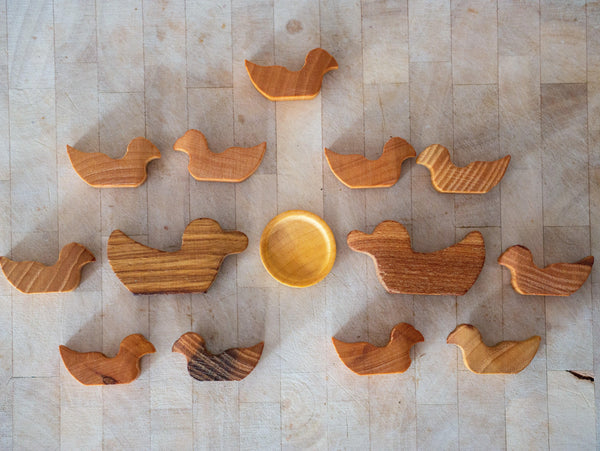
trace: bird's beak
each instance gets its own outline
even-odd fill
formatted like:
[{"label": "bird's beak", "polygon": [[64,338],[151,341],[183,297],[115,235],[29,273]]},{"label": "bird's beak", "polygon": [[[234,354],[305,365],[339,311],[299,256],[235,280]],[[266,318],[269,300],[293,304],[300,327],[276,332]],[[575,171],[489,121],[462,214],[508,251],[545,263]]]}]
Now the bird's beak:
[{"label": "bird's beak", "polygon": [[335,58],[331,57],[331,59],[327,68],[329,70],[334,70],[339,68],[339,66]]}]

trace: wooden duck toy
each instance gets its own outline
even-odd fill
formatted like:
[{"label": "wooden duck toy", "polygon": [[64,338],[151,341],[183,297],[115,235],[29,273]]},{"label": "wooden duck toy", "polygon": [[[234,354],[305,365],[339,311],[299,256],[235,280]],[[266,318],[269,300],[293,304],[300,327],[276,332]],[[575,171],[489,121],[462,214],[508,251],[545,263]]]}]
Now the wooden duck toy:
[{"label": "wooden duck toy", "polygon": [[243,252],[248,244],[248,237],[240,231],[223,231],[218,222],[208,218],[201,218],[193,221],[187,226],[183,234],[181,250],[171,252],[166,252],[146,246],[133,240],[119,230],[113,231],[109,238],[107,251],[109,263],[117,276],[130,291],[137,294],[206,292],[213,282],[224,258],[228,255]]},{"label": "wooden duck toy", "polygon": [[160,151],[148,140],[142,137],[137,137],[130,142],[123,157],[119,159],[110,158],[106,154],[98,152],[90,153],[80,151],[67,145],[67,150],[72,166],[80,177],[88,184],[96,188],[137,187],[144,183],[147,178],[146,166],[151,161],[161,157]]},{"label": "wooden duck toy", "polygon": [[30,294],[37,293],[66,292],[74,290],[80,283],[82,267],[88,263],[95,261],[94,255],[82,245],[74,242],[64,246],[60,251],[58,261],[50,267],[35,261],[27,261],[17,262],[5,257],[0,257],[0,265],[5,276],[14,287],[21,292]]},{"label": "wooden duck toy", "polygon": [[463,240],[447,248],[431,253],[419,253],[412,250],[409,233],[402,224],[394,221],[384,221],[377,226],[372,234],[367,234],[357,230],[350,232],[347,238],[347,243],[352,250],[370,255],[374,261],[379,280],[388,292],[393,293],[432,295],[464,295],[475,282],[483,266],[485,258],[485,247],[482,235],[477,231],[470,232]]},{"label": "wooden duck toy", "polygon": [[305,100],[315,98],[320,90],[324,74],[332,70],[338,69],[338,65],[335,59],[326,51],[320,48],[310,50],[305,59],[305,64],[299,71],[293,72],[282,66],[261,66],[245,60],[245,65],[252,83],[259,92],[268,99],[273,101],[286,100]]},{"label": "wooden duck toy", "polygon": [[358,375],[368,375],[398,373],[403,373],[408,369],[411,363],[410,350],[414,344],[425,341],[423,335],[411,325],[406,323],[400,323],[392,329],[389,342],[386,346],[378,347],[367,342],[347,343],[332,337],[333,344],[339,357],[348,368]]},{"label": "wooden duck toy", "polygon": [[417,157],[416,163],[425,166],[430,170],[432,183],[435,189],[442,193],[485,194],[499,183],[505,173],[510,161],[510,154],[496,161],[475,161],[464,167],[457,167],[452,163],[448,149],[440,145],[432,145],[423,150]]},{"label": "wooden duck toy", "polygon": [[541,337],[535,336],[523,341],[503,341],[490,348],[483,343],[479,330],[470,324],[461,324],[448,336],[447,343],[456,345],[462,349],[464,365],[475,374],[514,374],[523,370],[533,359],[539,347]]},{"label": "wooden duck toy", "polygon": [[173,344],[172,351],[177,352],[184,355],[188,362],[187,368],[191,377],[201,381],[238,381],[243,379],[254,370],[260,359],[263,350],[264,342],[261,342],[249,348],[235,348],[229,349],[220,354],[216,355],[209,352],[206,348],[205,341],[200,335],[193,332],[189,332],[184,334]]},{"label": "wooden duck toy", "polygon": [[527,247],[516,245],[508,248],[498,259],[498,263],[508,268],[511,274],[511,283],[515,291],[523,295],[558,296],[569,296],[578,290],[588,278],[594,262],[594,256],[589,256],[575,263],[556,263],[540,268],[535,265],[531,252]]},{"label": "wooden duck toy", "polygon": [[325,147],[325,155],[329,166],[334,175],[345,185],[351,188],[381,188],[393,186],[398,181],[401,171],[401,166],[404,160],[415,157],[416,153],[413,147],[406,141],[399,137],[392,137],[384,146],[382,155],[374,161],[357,154],[346,155],[336,153]]},{"label": "wooden duck toy", "polygon": [[109,358],[101,352],[87,352],[83,353],[74,351],[63,345],[59,347],[63,363],[72,376],[84,385],[109,385],[130,383],[140,375],[140,360],[144,355],[156,352],[155,347],[140,334],[132,334],[123,339],[120,345],[118,354],[114,358]]},{"label": "wooden duck toy", "polygon": [[189,154],[189,162],[188,169],[190,173],[196,180],[203,181],[232,182],[241,182],[253,174],[260,165],[266,149],[266,142],[250,148],[234,147],[229,148],[221,153],[215,153],[210,150],[205,136],[199,131],[191,129],[175,142],[173,149]]}]

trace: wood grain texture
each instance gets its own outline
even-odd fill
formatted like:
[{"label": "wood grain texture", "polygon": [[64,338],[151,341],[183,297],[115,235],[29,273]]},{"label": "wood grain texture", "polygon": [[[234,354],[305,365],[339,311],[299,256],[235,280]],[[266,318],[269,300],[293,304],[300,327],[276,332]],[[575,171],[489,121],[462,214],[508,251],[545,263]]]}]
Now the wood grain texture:
[{"label": "wood grain texture", "polygon": [[109,385],[130,383],[140,375],[140,360],[144,355],[156,352],[155,348],[142,334],[133,334],[124,338],[120,345],[118,354],[114,358],[109,358],[101,352],[77,352],[63,345],[59,347],[63,363],[72,376],[84,385]]},{"label": "wood grain texture", "polygon": [[399,179],[401,172],[401,165],[406,159],[416,157],[416,153],[413,147],[405,140],[399,137],[393,137],[385,143],[381,156],[375,160],[370,160],[361,155],[356,154],[346,155],[337,153],[325,147],[325,155],[329,166],[334,175],[345,185],[351,188],[381,188],[393,186]]},{"label": "wood grain texture", "polygon": [[339,357],[346,366],[355,373],[361,375],[368,375],[398,373],[403,373],[408,369],[411,363],[410,350],[414,344],[425,341],[423,335],[411,325],[406,323],[399,323],[391,330],[389,343],[381,348],[366,342],[347,343],[332,337],[333,344]]},{"label": "wood grain texture", "polygon": [[591,272],[595,257],[589,256],[575,263],[555,263],[540,269],[534,262],[531,250],[519,244],[508,248],[498,259],[498,263],[508,268],[511,274],[511,284],[516,291],[523,295],[558,296],[569,296],[577,291],[587,279]]},{"label": "wood grain texture", "polygon": [[257,90],[268,99],[273,101],[286,100],[307,100],[316,97],[320,90],[324,74],[332,70],[338,69],[338,65],[335,59],[326,51],[320,48],[315,48],[306,55],[304,66],[298,71],[291,71],[281,66],[260,66],[249,61],[245,60],[246,68],[251,81]]},{"label": "wood grain texture", "polygon": [[263,349],[264,341],[248,348],[233,348],[216,355],[212,354],[206,348],[205,340],[198,333],[190,332],[184,334],[173,344],[172,351],[177,352],[185,356],[188,362],[188,373],[194,378],[201,381],[238,381],[243,379],[253,371],[261,357]]},{"label": "wood grain texture", "polygon": [[539,347],[541,337],[537,335],[523,341],[503,341],[491,347],[485,345],[478,329],[472,325],[461,324],[448,336],[447,343],[458,345],[462,349],[464,365],[471,371],[478,374],[514,374],[523,370],[533,359]]},{"label": "wood grain texture", "polygon": [[76,172],[85,182],[94,187],[101,188],[136,187],[144,183],[147,178],[147,172],[146,167],[149,162],[155,159],[159,159],[161,155],[159,150],[152,142],[142,137],[136,137],[128,145],[125,155],[119,159],[112,159],[102,152],[86,153],[67,145],[67,151],[72,165]]},{"label": "wood grain texture", "polygon": [[370,255],[374,261],[379,280],[388,292],[395,293],[435,295],[464,295],[476,280],[483,266],[485,258],[485,247],[483,237],[479,231],[470,232],[464,239],[452,246],[432,253],[419,253],[412,250],[409,233],[402,224],[388,220],[379,224],[371,235],[357,230],[350,232],[347,238],[347,243],[352,250]]},{"label": "wood grain texture", "polygon": [[188,169],[190,173],[196,180],[203,181],[232,182],[241,182],[253,174],[259,166],[265,153],[266,147],[266,142],[248,148],[238,147],[231,147],[220,153],[215,153],[210,150],[205,136],[197,130],[190,129],[174,143],[173,150],[184,152],[189,155],[189,162]]},{"label": "wood grain texture", "polygon": [[19,291],[30,294],[37,293],[65,292],[74,290],[80,283],[82,267],[88,263],[95,261],[94,255],[82,245],[74,242],[64,246],[61,250],[57,262],[50,267],[36,261],[27,261],[17,262],[5,257],[0,257],[0,265],[7,280]]},{"label": "wood grain texture", "polygon": [[457,167],[452,162],[447,148],[436,144],[428,147],[418,155],[416,163],[425,166],[430,170],[432,183],[436,190],[443,193],[482,194],[487,192],[499,183],[505,173],[510,161],[510,154],[496,161],[475,161],[464,167]]},{"label": "wood grain texture", "polygon": [[118,229],[109,236],[107,252],[109,263],[117,276],[130,291],[137,294],[206,292],[214,280],[224,258],[228,255],[242,252],[246,249],[248,242],[247,236],[240,231],[223,231],[218,222],[207,218],[200,218],[189,223],[183,234],[181,250],[171,252],[166,252],[143,245],[130,238]]}]

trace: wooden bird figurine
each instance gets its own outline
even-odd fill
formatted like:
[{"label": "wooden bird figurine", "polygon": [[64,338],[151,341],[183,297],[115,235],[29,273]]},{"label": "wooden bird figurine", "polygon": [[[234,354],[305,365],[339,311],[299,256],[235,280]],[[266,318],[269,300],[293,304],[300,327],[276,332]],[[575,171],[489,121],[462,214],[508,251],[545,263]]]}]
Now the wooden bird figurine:
[{"label": "wooden bird figurine", "polygon": [[305,100],[315,98],[320,90],[324,74],[332,70],[338,69],[338,65],[335,59],[327,52],[320,48],[312,49],[307,55],[304,66],[297,72],[290,71],[286,68],[281,66],[259,66],[245,59],[245,65],[251,81],[257,90],[268,99],[273,101],[286,100]]},{"label": "wooden bird figurine", "polygon": [[499,183],[504,175],[510,161],[510,154],[496,161],[475,161],[464,167],[457,167],[452,163],[448,149],[440,145],[431,145],[421,152],[417,158],[416,163],[425,166],[430,170],[432,183],[436,190],[443,193],[455,193],[478,194],[486,193]]},{"label": "wooden bird figurine", "polygon": [[240,231],[223,231],[217,221],[207,218],[193,220],[186,228],[183,234],[181,250],[171,252],[166,252],[146,246],[133,240],[119,230],[113,231],[109,238],[107,252],[109,262],[116,275],[129,290],[137,294],[206,292],[213,282],[224,258],[228,255],[243,252],[248,244],[248,237]]},{"label": "wooden bird figurine", "polygon": [[82,267],[88,263],[95,261],[94,255],[82,245],[74,242],[64,246],[61,250],[57,262],[50,267],[35,261],[27,261],[17,262],[5,257],[0,257],[0,265],[5,276],[14,287],[21,292],[30,294],[37,293],[66,292],[74,290],[80,283]]},{"label": "wooden bird figurine", "polygon": [[415,157],[416,153],[413,147],[406,141],[399,137],[392,137],[384,146],[382,155],[376,160],[370,160],[358,154],[345,155],[336,153],[325,147],[325,155],[330,168],[333,173],[342,183],[350,188],[380,188],[393,186],[398,181],[401,171],[401,166],[404,160]]},{"label": "wooden bird figurine", "polygon": [[475,374],[514,374],[523,370],[533,359],[539,347],[541,337],[535,336],[523,341],[503,341],[490,348],[483,343],[479,330],[470,324],[461,324],[448,336],[447,343],[456,345],[462,349],[464,365]]},{"label": "wooden bird figurine", "polygon": [[398,373],[403,373],[408,369],[411,363],[410,350],[413,345],[424,340],[423,335],[411,325],[406,323],[399,323],[391,331],[389,343],[383,347],[377,347],[367,342],[347,343],[332,337],[332,341],[340,359],[350,370],[359,375],[368,375]]},{"label": "wooden bird figurine", "polygon": [[485,247],[482,235],[477,231],[471,232],[459,242],[447,248],[431,253],[419,253],[412,250],[409,233],[402,224],[394,221],[384,221],[377,226],[372,234],[367,234],[357,230],[350,232],[347,238],[347,243],[352,250],[370,255],[375,264],[379,280],[388,292],[395,293],[434,295],[464,295],[476,280],[483,266],[485,258]]},{"label": "wooden bird figurine", "polygon": [[192,129],[186,132],[183,137],[179,138],[173,146],[174,150],[184,152],[189,155],[189,162],[188,169],[190,173],[196,180],[203,181],[232,182],[241,182],[253,174],[260,165],[266,149],[266,141],[251,148],[231,147],[220,153],[215,153],[210,150],[205,136],[199,131]]},{"label": "wooden bird figurine", "polygon": [[94,187],[101,188],[130,187],[137,187],[144,183],[147,177],[146,165],[154,159],[159,159],[161,155],[159,150],[148,140],[142,137],[137,137],[130,142],[123,157],[119,159],[110,158],[106,154],[98,152],[90,153],[80,151],[67,145],[67,151],[72,165],[76,172],[85,182]]},{"label": "wooden bird figurine", "polygon": [[511,283],[515,291],[523,295],[558,296],[569,296],[578,290],[588,278],[594,262],[594,256],[589,256],[575,263],[557,263],[549,265],[544,268],[540,268],[535,265],[531,252],[527,247],[516,245],[508,248],[498,259],[498,263],[508,268],[511,274]]},{"label": "wooden bird figurine", "polygon": [[172,351],[177,352],[184,355],[188,362],[188,373],[194,378],[201,381],[238,381],[243,379],[251,373],[258,363],[263,350],[264,342],[261,342],[249,348],[235,348],[229,349],[218,355],[214,355],[207,350],[204,339],[199,335],[193,332],[189,332],[184,334],[173,344]]},{"label": "wooden bird figurine", "polygon": [[140,360],[144,355],[156,352],[155,347],[140,334],[132,334],[123,339],[120,345],[118,354],[111,359],[99,352],[88,352],[82,353],[74,351],[63,345],[59,346],[61,356],[65,366],[72,376],[84,385],[102,385],[125,384],[130,383],[140,375]]}]

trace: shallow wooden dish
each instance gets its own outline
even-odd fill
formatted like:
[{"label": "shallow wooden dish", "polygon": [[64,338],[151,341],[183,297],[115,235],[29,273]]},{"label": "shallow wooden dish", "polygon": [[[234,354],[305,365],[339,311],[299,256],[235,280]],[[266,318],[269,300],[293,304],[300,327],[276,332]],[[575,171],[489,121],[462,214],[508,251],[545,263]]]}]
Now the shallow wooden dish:
[{"label": "shallow wooden dish", "polygon": [[263,231],[260,243],[260,254],[263,264],[270,275],[283,284],[294,287],[307,287],[315,284],[325,278],[332,268],[336,257],[336,243],[330,227],[318,216],[310,212],[301,210],[290,210],[275,217],[269,222]]}]

